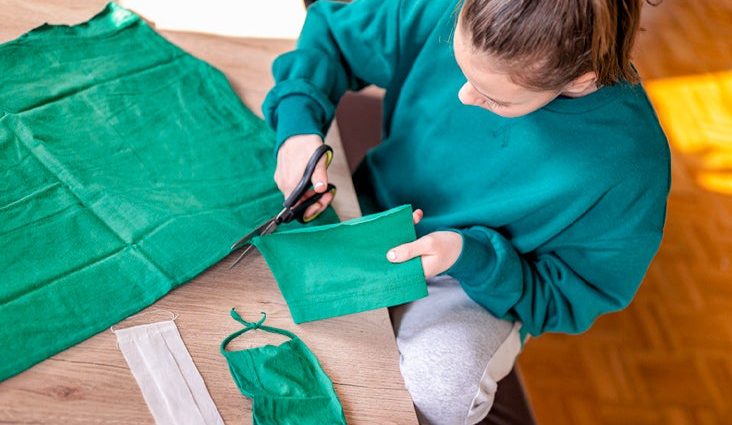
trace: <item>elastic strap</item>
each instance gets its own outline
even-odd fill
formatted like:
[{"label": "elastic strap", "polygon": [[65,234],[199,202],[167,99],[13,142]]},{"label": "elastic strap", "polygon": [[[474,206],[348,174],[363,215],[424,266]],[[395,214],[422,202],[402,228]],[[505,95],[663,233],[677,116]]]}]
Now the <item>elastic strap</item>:
[{"label": "elastic strap", "polygon": [[[280,334],[288,337],[292,339],[297,339],[296,335],[284,329],[276,328],[262,325],[266,318],[266,312],[261,312],[262,316],[258,322],[251,322],[247,321],[238,314],[233,307],[230,312],[232,318],[246,327],[233,333],[223,340],[220,347],[221,353],[226,356],[227,354],[226,347],[231,341],[244,333],[253,329],[260,329],[272,333]],[[244,351],[243,349],[238,351]]]},{"label": "elastic strap", "polygon": [[[180,316],[176,313],[166,310],[156,309],[154,310],[145,311],[134,316],[129,317],[124,320],[130,320],[128,319],[136,318],[155,313],[165,313],[170,314],[171,318],[168,320],[174,321]],[[115,329],[114,325],[109,328],[112,333],[115,333],[121,329]],[[132,327],[137,325],[133,325]]]},{"label": "elastic strap", "polygon": [[262,315],[261,319],[257,322],[249,322],[245,320],[236,312],[233,307],[230,311],[231,316],[237,321],[245,325],[246,329],[256,329],[260,327],[266,318],[266,312],[260,312]]}]

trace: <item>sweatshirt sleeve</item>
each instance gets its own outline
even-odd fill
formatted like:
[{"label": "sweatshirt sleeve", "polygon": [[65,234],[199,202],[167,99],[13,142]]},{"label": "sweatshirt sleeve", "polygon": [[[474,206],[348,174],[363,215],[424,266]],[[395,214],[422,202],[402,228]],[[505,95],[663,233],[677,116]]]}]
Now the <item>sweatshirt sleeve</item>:
[{"label": "sweatshirt sleeve", "polygon": [[263,105],[263,113],[267,122],[276,132],[276,150],[289,137],[300,134],[318,134],[323,136],[333,117],[335,107],[346,90],[357,90],[371,84],[386,87],[392,79],[399,57],[401,0],[358,0],[348,3],[325,1],[321,0],[309,7],[305,23],[295,50],[279,56],[273,64],[275,86],[268,94]]},{"label": "sweatshirt sleeve", "polygon": [[[612,199],[599,203],[568,230],[573,236],[558,235],[555,242],[528,253],[520,253],[503,234],[488,227],[476,226],[452,230],[461,234],[463,238],[462,252],[455,264],[446,273],[458,280],[469,296],[496,316],[521,321],[527,332],[535,336],[545,332],[579,333],[587,330],[599,315],[625,308],[634,296],[660,244],[665,213],[665,194],[642,198],[628,196],[627,204],[620,203],[603,209]],[[622,209],[628,214],[623,221],[618,219],[618,214]]]}]

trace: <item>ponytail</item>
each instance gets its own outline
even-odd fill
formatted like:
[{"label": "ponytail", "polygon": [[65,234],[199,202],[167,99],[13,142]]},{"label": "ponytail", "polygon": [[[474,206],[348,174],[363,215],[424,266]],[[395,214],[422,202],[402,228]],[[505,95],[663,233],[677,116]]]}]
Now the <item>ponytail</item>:
[{"label": "ponytail", "polygon": [[624,80],[634,83],[638,81],[638,77],[630,62],[630,56],[640,24],[640,11],[642,2],[637,0],[591,0],[592,4],[593,19],[592,52],[592,69],[596,72],[598,84],[605,85],[612,84],[620,80]]}]

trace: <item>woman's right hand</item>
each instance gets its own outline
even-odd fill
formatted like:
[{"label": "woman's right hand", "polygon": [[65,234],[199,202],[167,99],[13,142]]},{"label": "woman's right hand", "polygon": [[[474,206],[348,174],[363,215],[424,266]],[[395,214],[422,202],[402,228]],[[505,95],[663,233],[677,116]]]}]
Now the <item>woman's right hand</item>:
[{"label": "woman's right hand", "polygon": [[[297,185],[302,177],[308,162],[314,152],[323,142],[321,136],[313,134],[291,136],[281,146],[277,154],[277,162],[274,177],[276,184],[286,199]],[[321,193],[326,191],[328,183],[326,156],[324,155],[318,163],[313,173],[311,182],[315,191],[309,190],[303,198],[308,198],[316,192]],[[308,219],[324,211],[333,198],[333,193],[326,193],[305,211],[304,218]]]}]

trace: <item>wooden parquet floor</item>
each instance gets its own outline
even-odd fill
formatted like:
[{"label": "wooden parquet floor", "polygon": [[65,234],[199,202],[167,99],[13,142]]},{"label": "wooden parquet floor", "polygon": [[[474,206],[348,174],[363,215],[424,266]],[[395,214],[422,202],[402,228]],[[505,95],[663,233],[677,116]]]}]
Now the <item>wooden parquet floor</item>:
[{"label": "wooden parquet floor", "polygon": [[518,362],[539,424],[600,425],[695,425],[732,424],[732,0],[665,0],[660,6],[644,8],[643,26],[647,29],[640,37],[634,58],[673,149],[672,182],[664,241],[634,302],[624,311],[601,318],[590,331],[578,336],[546,335],[530,341]]}]

